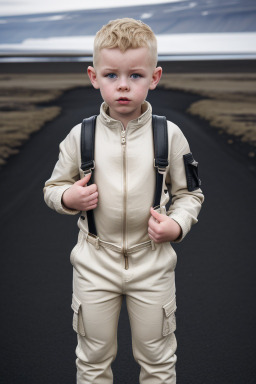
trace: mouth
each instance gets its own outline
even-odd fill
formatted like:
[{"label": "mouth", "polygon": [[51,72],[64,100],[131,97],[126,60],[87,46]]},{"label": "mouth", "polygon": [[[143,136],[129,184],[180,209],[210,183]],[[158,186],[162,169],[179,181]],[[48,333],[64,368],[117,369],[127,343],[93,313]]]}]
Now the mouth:
[{"label": "mouth", "polygon": [[119,104],[128,104],[130,101],[131,100],[125,97],[121,97],[117,100]]}]

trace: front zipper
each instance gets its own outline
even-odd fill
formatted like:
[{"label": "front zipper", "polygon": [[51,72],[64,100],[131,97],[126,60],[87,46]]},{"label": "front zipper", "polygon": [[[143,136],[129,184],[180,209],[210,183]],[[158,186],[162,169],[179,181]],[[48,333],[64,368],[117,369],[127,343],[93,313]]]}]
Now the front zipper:
[{"label": "front zipper", "polygon": [[123,156],[123,171],[124,179],[123,177],[124,184],[123,189],[124,187],[123,200],[123,251],[125,266],[126,271],[129,267],[127,250],[126,237],[126,219],[127,221],[126,215],[127,217],[126,206],[127,194],[126,187],[127,189],[126,183],[127,185],[126,176],[126,130],[122,128],[121,135],[121,140]]}]

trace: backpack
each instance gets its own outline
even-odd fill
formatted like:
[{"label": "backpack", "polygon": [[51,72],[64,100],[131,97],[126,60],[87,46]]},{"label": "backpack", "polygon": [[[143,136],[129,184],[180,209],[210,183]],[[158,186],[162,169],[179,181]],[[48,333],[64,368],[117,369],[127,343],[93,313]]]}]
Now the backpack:
[{"label": "backpack", "polygon": [[[157,208],[160,207],[160,201],[162,192],[163,176],[169,163],[168,158],[168,140],[167,121],[165,116],[152,115],[153,140],[154,142],[154,166],[156,170],[156,184],[153,208]],[[95,130],[97,115],[95,115],[83,120],[81,126],[81,168],[85,175],[91,172],[91,177],[87,185],[93,184],[93,172],[95,168],[94,154],[95,134]],[[89,233],[97,237],[97,231],[94,219],[93,210],[89,210],[87,213],[88,225]]]}]

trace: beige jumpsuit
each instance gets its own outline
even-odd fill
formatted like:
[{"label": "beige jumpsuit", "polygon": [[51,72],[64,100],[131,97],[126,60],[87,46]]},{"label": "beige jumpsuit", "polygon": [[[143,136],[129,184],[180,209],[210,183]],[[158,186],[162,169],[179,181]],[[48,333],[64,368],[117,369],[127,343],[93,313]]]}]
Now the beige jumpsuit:
[{"label": "beige jumpsuit", "polygon": [[[71,262],[73,266],[73,290],[72,307],[74,312],[73,325],[78,337],[77,353],[77,384],[112,384],[113,380],[111,366],[117,352],[117,327],[122,299],[122,295],[126,295],[127,308],[131,327],[134,359],[141,365],[140,384],[176,384],[175,364],[176,360],[176,341],[174,333],[176,326],[175,314],[176,306],[174,269],[176,265],[176,254],[170,243],[153,244],[148,235],[148,222],[155,191],[155,172],[153,161],[152,111],[149,102],[144,102],[141,116],[137,119],[129,122],[125,131],[121,122],[108,117],[107,106],[104,102],[97,120],[95,143],[95,182],[98,188],[99,196],[98,205],[94,212],[98,238],[88,235],[86,212],[82,212],[78,222],[79,231],[78,242],[71,253]],[[165,207],[171,192],[172,204],[167,214],[180,224],[182,230],[181,241],[196,221],[203,201],[202,191],[198,189],[192,192],[188,191],[183,159],[183,155],[190,152],[188,144],[180,129],[172,123],[168,121],[169,159],[169,166],[164,177],[161,205],[161,213],[165,213]],[[62,214],[77,214],[77,211],[69,210],[61,204],[62,193],[83,175],[80,165],[80,124],[72,129],[70,133],[60,145],[60,155],[51,177],[46,183],[44,188],[45,200],[49,207]]]}]

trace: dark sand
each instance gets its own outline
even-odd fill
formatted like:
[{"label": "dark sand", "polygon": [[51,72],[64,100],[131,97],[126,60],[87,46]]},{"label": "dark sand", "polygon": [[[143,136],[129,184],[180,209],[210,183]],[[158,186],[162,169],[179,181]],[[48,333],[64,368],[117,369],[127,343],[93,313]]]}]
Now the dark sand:
[{"label": "dark sand", "polygon": [[[178,254],[178,261],[176,273],[177,295],[178,382],[184,384],[255,384],[256,370],[254,362],[256,353],[255,332],[255,312],[254,305],[256,293],[255,278],[255,213],[256,179],[252,171],[253,165],[248,163],[241,154],[226,144],[205,122],[186,114],[185,110],[198,96],[158,89],[149,94],[149,100],[153,105],[154,114],[163,114],[179,125],[188,139],[195,158],[199,161],[202,186],[206,199],[197,225],[183,242],[175,247]],[[26,143],[20,153],[10,159],[0,172],[1,180],[0,198],[1,230],[0,252],[2,260],[0,276],[2,296],[1,305],[1,381],[5,384],[69,384],[75,382],[75,354],[76,338],[71,326],[72,312],[70,308],[72,288],[72,270],[69,260],[69,254],[75,243],[77,234],[76,217],[61,216],[48,209],[43,201],[42,189],[45,181],[50,175],[58,155],[58,145],[74,125],[84,117],[97,113],[101,100],[99,94],[91,89],[82,88],[65,93],[56,103],[62,107],[62,114],[55,120],[49,123]],[[131,349],[129,325],[125,305],[121,313],[119,328],[119,349],[117,358],[113,365],[115,384],[133,384],[138,382],[138,367],[133,361]]]}]

